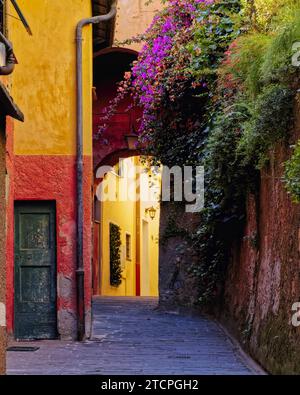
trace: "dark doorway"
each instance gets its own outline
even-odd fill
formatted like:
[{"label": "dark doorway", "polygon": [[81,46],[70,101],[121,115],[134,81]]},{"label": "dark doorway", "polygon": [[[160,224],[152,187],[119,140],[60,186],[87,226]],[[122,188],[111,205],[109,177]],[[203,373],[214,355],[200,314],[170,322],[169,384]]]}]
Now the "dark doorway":
[{"label": "dark doorway", "polygon": [[15,339],[55,339],[57,335],[56,288],[56,225],[55,202],[17,202],[15,205]]}]

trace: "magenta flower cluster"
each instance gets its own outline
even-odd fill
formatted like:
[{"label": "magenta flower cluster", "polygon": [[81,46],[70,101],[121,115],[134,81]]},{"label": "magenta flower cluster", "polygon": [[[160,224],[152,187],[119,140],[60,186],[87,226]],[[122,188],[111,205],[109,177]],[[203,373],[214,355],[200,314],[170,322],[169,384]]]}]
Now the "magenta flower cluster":
[{"label": "magenta flower cluster", "polygon": [[214,2],[214,0],[169,0],[166,8],[154,18],[153,22],[145,34],[146,42],[141,52],[138,60],[132,70],[132,85],[134,92],[134,99],[144,108],[144,114],[141,127],[141,131],[145,131],[153,119],[153,112],[157,111],[161,108],[163,98],[168,92],[168,85],[166,79],[168,76],[168,62],[171,51],[178,40],[182,36],[190,29],[200,9]]},{"label": "magenta flower cluster", "polygon": [[131,72],[126,73],[124,80],[119,84],[118,91],[118,95],[110,104],[106,111],[105,124],[99,130],[99,135],[104,131],[108,124],[110,119],[114,114],[120,102],[130,93],[134,99],[135,103],[143,108],[143,114],[141,122],[140,131],[144,135],[150,135],[153,121],[155,121],[159,112],[163,111],[166,97],[174,101],[180,93],[183,83],[190,78],[185,69],[188,68],[190,55],[184,46],[191,40],[193,23],[201,13],[205,9],[218,0],[170,0],[166,2],[166,7],[154,17],[153,22],[143,35],[131,40],[133,42],[145,42],[137,60],[133,66]]}]

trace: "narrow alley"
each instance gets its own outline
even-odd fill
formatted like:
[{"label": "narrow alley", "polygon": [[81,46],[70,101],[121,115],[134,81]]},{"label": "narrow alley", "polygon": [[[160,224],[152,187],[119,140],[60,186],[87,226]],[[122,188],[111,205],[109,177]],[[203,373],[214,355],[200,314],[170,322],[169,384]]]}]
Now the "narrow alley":
[{"label": "narrow alley", "polygon": [[196,376],[221,376],[300,375],[300,0],[0,0],[0,377],[18,375],[20,384],[26,375],[72,375],[72,384],[76,386],[74,375],[89,376],[89,381],[102,382],[106,376],[164,376]]},{"label": "narrow alley", "polygon": [[157,299],[151,298],[107,298],[101,297],[95,299],[93,305],[93,331],[91,340],[83,343],[78,343],[55,341],[42,341],[30,343],[16,343],[12,346],[27,346],[39,348],[32,352],[8,352],[8,359],[7,364],[8,374],[21,375],[59,375],[63,374],[74,375],[151,375],[155,374],[164,375],[251,375],[262,374],[261,370],[233,344],[229,338],[217,324],[205,318],[192,316],[183,316],[173,312],[162,312],[157,309]]}]

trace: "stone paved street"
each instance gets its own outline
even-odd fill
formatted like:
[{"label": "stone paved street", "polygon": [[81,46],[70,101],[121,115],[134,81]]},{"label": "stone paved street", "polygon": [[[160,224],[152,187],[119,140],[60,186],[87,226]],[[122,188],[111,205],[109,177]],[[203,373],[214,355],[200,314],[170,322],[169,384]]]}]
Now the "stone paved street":
[{"label": "stone paved street", "polygon": [[141,375],[162,374],[167,375],[180,374],[204,374],[212,375],[217,374],[230,375],[235,374],[242,375],[259,374],[255,367],[239,350],[231,341],[217,324],[205,318],[163,312],[156,310],[157,300],[153,299],[95,298],[93,309],[93,335],[91,340],[83,343],[72,342],[46,341],[26,343],[26,345],[41,347],[37,352],[8,352],[8,374],[44,374],[82,374],[97,375],[134,374]]}]

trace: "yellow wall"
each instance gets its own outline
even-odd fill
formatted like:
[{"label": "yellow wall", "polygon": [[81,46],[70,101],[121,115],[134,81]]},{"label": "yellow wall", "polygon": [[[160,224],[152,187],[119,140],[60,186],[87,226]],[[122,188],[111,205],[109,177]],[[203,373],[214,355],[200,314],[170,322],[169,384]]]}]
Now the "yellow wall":
[{"label": "yellow wall", "polygon": [[[101,215],[101,236],[103,249],[101,248],[102,255],[101,260],[101,294],[108,296],[135,296],[135,267],[136,263],[135,256],[135,245],[133,241],[136,229],[135,218],[135,202],[110,201],[102,202]],[[110,286],[110,267],[109,232],[110,222],[118,225],[121,229],[122,244],[121,255],[123,269],[123,283],[117,288]],[[116,175],[112,173],[108,173],[103,183],[103,188],[109,187],[111,191],[115,191],[112,186],[115,182],[116,187],[116,195],[117,201],[122,192],[120,185],[122,180]],[[132,257],[131,261],[126,261],[125,256],[125,249],[126,232],[132,235]],[[125,161],[128,168],[132,167],[134,163],[133,159],[129,159]]]},{"label": "yellow wall", "polygon": [[[77,22],[83,18],[91,16],[91,0],[18,0],[19,5],[31,28],[34,36],[29,36],[21,22],[13,17],[8,17],[9,38],[13,43],[16,56],[19,63],[10,79],[12,87],[11,94],[25,115],[25,123],[15,123],[15,154],[24,155],[74,155],[76,146],[76,75],[75,29]],[[91,94],[92,82],[92,42],[91,27],[86,27],[84,31],[84,96],[85,154],[89,156],[92,152],[92,110],[92,98]],[[8,13],[16,17],[16,12],[8,0]]]},{"label": "yellow wall", "polygon": [[[161,0],[153,0],[153,2],[147,6],[145,4],[147,0],[118,0],[118,13],[116,21],[115,36],[115,41],[121,42],[127,39],[134,37],[139,34],[144,33],[151,23],[156,12],[162,8]],[[139,51],[142,45],[139,44],[132,44],[129,48]]]},{"label": "yellow wall", "polygon": [[[149,198],[142,199],[140,203],[140,235],[141,257],[141,296],[158,296],[158,274],[159,244],[159,232],[160,210],[159,202],[161,186],[161,177],[152,173],[145,173],[141,175],[140,185],[141,191],[154,192],[153,197],[149,196]],[[143,223],[146,223],[148,227],[148,232],[149,254],[148,256],[150,269],[150,274],[148,277],[148,272],[145,272],[145,268],[143,259],[145,259],[144,255],[143,246],[144,238],[147,237],[144,233],[144,227]],[[152,220],[146,210],[152,207],[156,208],[156,214],[154,219]],[[151,188],[149,188],[149,184],[151,184]]]},{"label": "yellow wall", "polygon": [[[149,225],[149,236],[148,240],[149,256],[149,272],[146,276],[143,271],[143,261],[141,258],[141,296],[158,296],[158,259],[159,215],[159,207],[158,200],[155,201],[135,202],[133,197],[132,201],[128,200],[124,202],[120,201],[106,201],[101,203],[101,228],[100,237],[101,243],[100,250],[102,254],[100,258],[100,294],[107,296],[136,296],[136,268],[138,249],[143,256],[143,236],[142,220],[146,221]],[[123,271],[123,282],[118,288],[110,286],[109,227],[111,222],[117,225],[121,228],[121,237],[122,241],[121,256]],[[113,173],[108,173],[102,185],[107,194],[107,188],[112,191],[112,196],[115,196],[115,189],[117,199],[121,196],[122,192],[127,191],[130,187],[127,177],[133,175],[129,172],[135,164],[139,164],[139,158],[135,157],[124,160],[125,177],[121,178]],[[131,234],[131,261],[126,261],[126,233]],[[150,188],[148,173],[141,180],[141,189],[146,190]],[[157,210],[155,219],[151,220],[145,209],[154,206]],[[154,188],[160,193],[160,178],[156,178]],[[137,211],[139,210],[141,214],[137,221]],[[116,188],[112,186],[116,184]],[[135,190],[134,186],[131,190]]]},{"label": "yellow wall", "polygon": [[[9,78],[9,84],[12,96],[21,109],[25,116],[25,123],[15,123],[14,142],[15,155],[74,155],[76,151],[76,105],[75,30],[77,22],[83,18],[91,16],[92,10],[92,0],[18,0],[19,5],[31,28],[34,36],[29,36],[21,22],[17,18],[16,11],[8,0],[8,30],[9,38],[13,42],[15,53],[19,63],[15,71]],[[149,6],[145,6],[145,0],[118,0],[118,13],[116,22],[115,39],[120,41],[144,32],[151,22],[154,14],[161,6],[160,0],[156,0]],[[91,93],[92,83],[92,27],[84,27],[84,34],[84,127],[84,152],[87,156],[92,154],[92,97]],[[140,45],[133,45],[133,49],[140,50]]]}]

